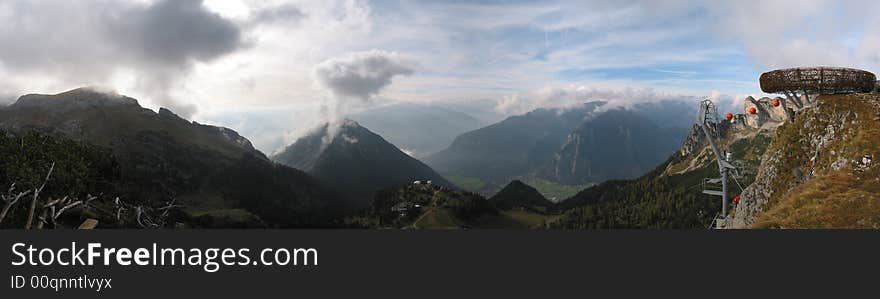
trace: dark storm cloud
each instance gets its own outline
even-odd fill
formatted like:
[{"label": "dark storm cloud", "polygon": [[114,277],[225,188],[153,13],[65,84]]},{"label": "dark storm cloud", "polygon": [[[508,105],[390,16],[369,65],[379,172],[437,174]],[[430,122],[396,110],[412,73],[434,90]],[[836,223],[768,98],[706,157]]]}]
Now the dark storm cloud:
[{"label": "dark storm cloud", "polygon": [[367,100],[374,96],[383,88],[391,83],[393,77],[401,75],[411,75],[414,71],[414,63],[403,58],[396,53],[377,50],[353,53],[342,57],[329,59],[315,66],[313,70],[313,75],[317,82],[328,89],[337,97],[352,97]]},{"label": "dark storm cloud", "polygon": [[133,71],[141,89],[153,96],[155,102],[179,109],[184,116],[193,113],[195,107],[174,101],[169,94],[175,82],[189,71],[195,62],[206,62],[244,47],[243,33],[236,23],[208,10],[200,0],[161,0],[148,4],[143,4],[105,0],[62,1],[34,1],[12,0],[0,3],[0,67],[10,74],[25,73],[41,76],[72,84],[97,85],[105,84],[115,71],[125,69]]},{"label": "dark storm cloud", "polygon": [[158,62],[173,65],[185,64],[194,61],[207,61],[233,51],[242,45],[242,32],[234,23],[212,12],[206,10],[201,0],[163,0],[146,7],[134,7],[108,17],[109,38],[116,44],[137,54],[142,61],[154,63]]},{"label": "dark storm cloud", "polygon": [[119,14],[110,15],[107,20],[108,35],[113,43],[131,55],[129,59],[135,61],[146,75],[141,82],[142,88],[150,91],[157,102],[183,116],[187,117],[197,113],[197,107],[191,104],[174,100],[169,94],[176,80],[191,67],[192,63],[209,61],[226,54],[230,53],[243,46],[242,31],[235,23],[207,10],[203,5],[202,0],[163,0],[146,7],[138,6],[130,8]]},{"label": "dark storm cloud", "polygon": [[0,4],[0,17],[3,21],[0,31],[0,61],[6,68],[29,70],[37,70],[75,68],[74,72],[81,73],[80,67],[91,65],[85,69],[100,69],[104,66],[148,66],[155,67],[157,63],[168,66],[182,67],[196,61],[206,61],[234,51],[243,45],[243,34],[235,23],[207,10],[201,0],[162,0],[146,5],[118,1],[98,0],[70,1],[32,1],[14,0]]}]

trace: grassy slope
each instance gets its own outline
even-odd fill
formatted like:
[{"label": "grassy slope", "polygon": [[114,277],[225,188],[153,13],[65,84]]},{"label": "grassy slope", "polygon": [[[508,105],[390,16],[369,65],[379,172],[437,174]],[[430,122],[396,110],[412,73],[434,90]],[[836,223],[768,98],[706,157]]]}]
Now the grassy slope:
[{"label": "grassy slope", "polygon": [[501,214],[502,216],[512,220],[513,222],[518,224],[522,227],[529,228],[542,228],[548,223],[553,221],[559,217],[559,215],[546,214],[542,214],[534,212],[528,211],[518,210],[502,211]]},{"label": "grassy slope", "polygon": [[443,208],[434,208],[428,210],[413,223],[413,228],[424,229],[456,229],[460,227],[461,221],[452,216],[450,211]]},{"label": "grassy slope", "polygon": [[517,210],[501,211],[496,215],[487,215],[471,221],[466,221],[455,217],[453,213],[446,209],[439,208],[429,210],[419,217],[411,227],[421,229],[458,229],[465,225],[482,229],[539,229],[546,228],[547,224],[557,219],[560,215],[543,214],[530,211]]},{"label": "grassy slope", "polygon": [[524,180],[525,183],[535,188],[550,201],[557,202],[566,199],[595,184],[575,185],[567,185],[561,184],[538,178],[531,177]]},{"label": "grassy slope", "polygon": [[[760,215],[754,227],[763,228],[880,228],[880,168],[876,165],[880,150],[880,94],[859,94],[821,96],[821,107],[797,118],[796,122],[781,128],[770,150],[779,153],[778,169],[782,169],[770,187],[774,192],[764,213]],[[822,136],[830,127],[835,127],[835,134],[821,150],[817,152],[807,136]],[[814,171],[815,177],[800,185],[797,176],[791,172],[796,169],[801,169],[805,172]],[[858,167],[856,162],[866,155],[872,156],[875,165],[865,168]],[[848,160],[842,168],[835,170],[830,166],[840,158]]]},{"label": "grassy slope", "polygon": [[445,177],[446,179],[457,186],[465,190],[473,192],[477,192],[483,189],[487,184],[482,180],[478,178],[474,177],[458,176],[450,175]]},{"label": "grassy slope", "polygon": [[836,172],[810,181],[782,198],[779,204],[763,214],[754,226],[756,228],[867,228],[880,229],[880,188],[876,181],[856,180],[852,175],[841,172]]}]

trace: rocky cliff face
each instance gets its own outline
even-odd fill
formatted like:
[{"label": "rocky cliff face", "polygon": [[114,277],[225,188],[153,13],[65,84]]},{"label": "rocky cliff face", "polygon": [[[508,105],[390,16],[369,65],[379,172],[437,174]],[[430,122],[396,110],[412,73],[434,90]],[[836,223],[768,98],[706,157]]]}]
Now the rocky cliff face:
[{"label": "rocky cliff face", "polygon": [[785,124],[778,129],[769,148],[764,154],[754,183],[745,188],[740,203],[733,211],[733,228],[756,227],[851,227],[880,228],[880,171],[873,161],[880,153],[880,94],[850,94],[846,95],[824,95],[817,98],[814,105],[799,112],[793,121]]},{"label": "rocky cliff face", "polygon": [[[745,99],[743,114],[743,116],[747,125],[754,128],[759,128],[768,123],[778,124],[787,121],[794,113],[796,108],[785,99],[777,97],[772,99],[767,97],[763,97],[757,100],[750,96]],[[757,114],[750,114],[750,108],[755,108]],[[772,105],[774,101],[779,101],[780,105],[776,106]]]},{"label": "rocky cliff face", "polygon": [[[694,124],[678,152],[679,158],[673,162],[667,164],[663,174],[667,176],[672,175],[682,174],[706,167],[710,163],[715,163],[715,157],[706,139],[705,134],[699,125]],[[733,142],[736,132],[741,137],[744,135],[753,134],[756,130],[744,126],[742,121],[736,122],[723,121],[715,126],[708,128],[712,133],[720,138],[721,146],[725,146]]]},{"label": "rocky cliff face", "polygon": [[683,143],[678,153],[682,156],[688,156],[694,153],[705,145],[705,134],[701,130],[700,125],[694,124],[690,130]]}]

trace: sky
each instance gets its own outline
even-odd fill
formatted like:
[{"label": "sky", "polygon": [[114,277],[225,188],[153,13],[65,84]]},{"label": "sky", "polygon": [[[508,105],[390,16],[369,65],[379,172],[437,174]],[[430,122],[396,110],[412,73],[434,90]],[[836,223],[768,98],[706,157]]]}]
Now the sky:
[{"label": "sky", "polygon": [[260,149],[270,154],[323,121],[341,119],[346,114],[389,103],[408,102],[455,107],[471,113],[493,113],[500,116],[520,114],[540,107],[562,107],[593,100],[629,103],[670,99],[689,100],[709,96],[733,108],[747,95],[762,95],[756,79],[764,70],[809,65],[834,65],[880,71],[880,18],[875,17],[880,1],[687,1],[440,1],[106,0],[2,0],[0,6],[0,103],[9,103],[26,93],[56,93],[83,86],[103,87],[135,98],[147,108],[167,107],[188,119],[230,127],[247,137]]}]

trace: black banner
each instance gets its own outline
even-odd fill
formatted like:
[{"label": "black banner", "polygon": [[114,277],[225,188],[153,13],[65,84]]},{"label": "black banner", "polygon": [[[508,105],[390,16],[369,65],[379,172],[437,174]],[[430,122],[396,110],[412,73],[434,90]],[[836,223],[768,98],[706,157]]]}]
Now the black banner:
[{"label": "black banner", "polygon": [[[34,231],[0,230],[4,298],[42,298],[48,296],[130,298],[232,298],[284,297],[335,298],[344,296],[391,297],[438,297],[473,298],[477,296],[534,298],[649,295],[702,296],[722,294],[764,297],[773,294],[788,297],[797,293],[838,297],[873,290],[880,261],[880,232],[866,231],[521,231],[496,230],[452,231],[252,230],[212,230],[146,231],[124,230],[92,231]],[[180,248],[188,258],[200,253],[200,263],[184,265],[159,265],[155,252]],[[87,264],[90,243],[97,254],[91,266]],[[227,252],[231,265],[221,265],[225,248]],[[79,260],[73,257],[72,251],[81,251]],[[29,264],[50,261],[49,266]]]}]

